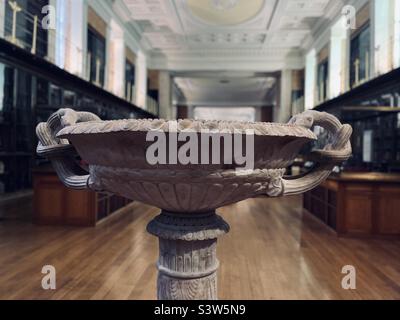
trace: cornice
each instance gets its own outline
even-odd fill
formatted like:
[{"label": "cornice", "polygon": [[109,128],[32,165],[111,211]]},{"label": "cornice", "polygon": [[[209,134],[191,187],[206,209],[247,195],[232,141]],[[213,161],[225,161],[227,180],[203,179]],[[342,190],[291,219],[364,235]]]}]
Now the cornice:
[{"label": "cornice", "polygon": [[97,7],[101,7],[103,11],[107,12],[108,16],[110,17],[112,16],[120,25],[124,30],[124,35],[125,39],[129,40],[127,44],[130,48],[136,51],[140,50],[146,53],[150,50],[151,47],[147,40],[142,37],[140,29],[135,21],[131,18],[130,11],[122,0],[114,0],[111,4],[106,1],[102,1],[88,0],[93,3],[95,9]]},{"label": "cornice", "polygon": [[318,51],[327,43],[330,41],[330,32],[334,24],[338,21],[341,16],[341,11],[344,5],[350,5],[354,6],[356,10],[358,10],[371,0],[349,0],[345,4],[343,0],[333,0],[328,4],[327,12],[323,19],[319,19],[318,23],[316,23],[312,30],[311,34],[306,38],[301,47],[307,53],[311,48],[315,48]]},{"label": "cornice", "polygon": [[328,5],[326,15],[317,22],[312,29],[311,33],[306,38],[301,48],[304,52],[308,52],[313,46],[318,52],[330,39],[330,31],[332,27],[338,20],[341,14],[341,11],[344,5],[343,0],[332,0]]},{"label": "cornice", "polygon": [[184,99],[176,99],[174,102],[179,105],[179,104],[183,104],[197,106],[203,106],[228,107],[237,106],[244,107],[242,106],[262,107],[271,104],[271,99],[266,99],[261,101],[259,100],[255,101],[251,100],[245,100],[237,102],[233,101],[223,102],[219,101],[207,100],[193,100],[186,98]]},{"label": "cornice", "polygon": [[202,71],[206,70],[211,71],[254,71],[273,72],[284,69],[302,69],[304,66],[303,58],[291,59],[287,60],[283,59],[254,59],[244,62],[240,59],[234,60],[222,59],[224,58],[216,59],[173,59],[164,57],[159,59],[150,59],[150,67],[155,69],[164,70],[185,71]]}]

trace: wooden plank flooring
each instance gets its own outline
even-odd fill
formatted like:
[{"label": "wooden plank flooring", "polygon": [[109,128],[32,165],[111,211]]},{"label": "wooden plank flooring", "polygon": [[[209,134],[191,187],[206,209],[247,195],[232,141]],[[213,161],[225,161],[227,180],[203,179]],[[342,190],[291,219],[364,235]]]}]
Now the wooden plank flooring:
[{"label": "wooden plank flooring", "polygon": [[[400,299],[400,240],[390,240],[337,238],[329,229],[301,209],[301,197],[280,199],[251,199],[218,210],[231,227],[231,232],[219,240],[218,253],[221,264],[219,271],[219,299]],[[158,253],[157,239],[146,233],[145,228],[149,220],[158,213],[158,209],[135,202],[129,210],[93,228],[53,227],[38,227],[23,219],[15,219],[16,213],[10,210],[11,219],[0,221],[0,299],[156,299],[156,273],[155,264]],[[47,264],[54,265],[57,272],[57,290],[46,291],[41,288],[41,267]],[[355,265],[357,272],[357,290],[343,290],[341,286],[341,268],[345,265]],[[31,207],[26,203],[23,211],[29,214]]]}]

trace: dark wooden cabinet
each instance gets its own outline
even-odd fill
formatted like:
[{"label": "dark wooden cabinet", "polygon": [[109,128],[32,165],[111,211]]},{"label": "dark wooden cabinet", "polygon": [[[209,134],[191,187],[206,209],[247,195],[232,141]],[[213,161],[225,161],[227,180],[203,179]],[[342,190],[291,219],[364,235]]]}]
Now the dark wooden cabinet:
[{"label": "dark wooden cabinet", "polygon": [[65,187],[60,181],[55,173],[51,170],[45,170],[35,170],[33,175],[34,195],[34,223],[42,225],[63,225],[86,226],[94,226],[101,220],[109,216],[113,213],[127,206],[132,201],[119,196],[96,192],[89,190],[73,190]]},{"label": "dark wooden cabinet", "polygon": [[304,194],[304,208],[333,229],[340,235],[362,235],[366,236],[379,235],[389,235],[400,236],[400,175],[388,174],[369,173],[353,174],[349,173],[330,178],[318,187]]}]

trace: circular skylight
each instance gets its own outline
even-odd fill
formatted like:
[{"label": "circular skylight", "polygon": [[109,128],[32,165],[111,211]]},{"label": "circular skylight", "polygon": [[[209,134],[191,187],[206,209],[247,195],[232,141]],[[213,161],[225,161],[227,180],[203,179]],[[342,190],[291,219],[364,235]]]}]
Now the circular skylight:
[{"label": "circular skylight", "polygon": [[192,14],[204,22],[212,25],[223,26],[227,26],[238,25],[254,18],[261,10],[264,4],[264,0],[191,0],[187,0],[187,5]]}]

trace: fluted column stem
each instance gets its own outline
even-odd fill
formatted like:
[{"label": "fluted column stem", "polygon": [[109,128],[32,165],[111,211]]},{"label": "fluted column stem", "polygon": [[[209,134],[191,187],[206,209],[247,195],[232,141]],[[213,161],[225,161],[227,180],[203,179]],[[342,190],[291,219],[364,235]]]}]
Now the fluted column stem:
[{"label": "fluted column stem", "polygon": [[217,278],[216,274],[219,263],[216,254],[216,250],[217,238],[229,231],[229,226],[220,216],[216,215],[214,211],[202,214],[191,214],[174,213],[162,211],[161,214],[151,221],[147,227],[148,231],[159,238],[159,259],[157,265],[158,269],[157,292],[157,296],[159,300],[191,300],[195,299],[208,300],[213,300],[217,299]]}]

